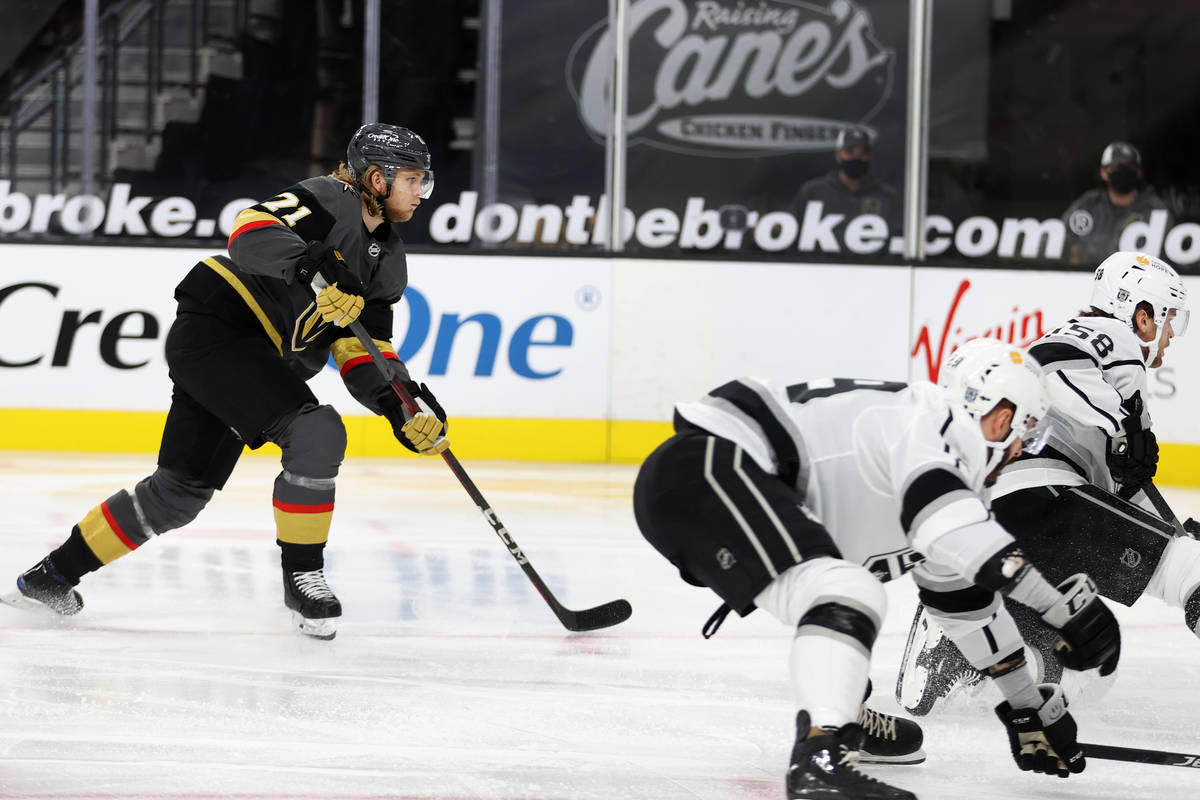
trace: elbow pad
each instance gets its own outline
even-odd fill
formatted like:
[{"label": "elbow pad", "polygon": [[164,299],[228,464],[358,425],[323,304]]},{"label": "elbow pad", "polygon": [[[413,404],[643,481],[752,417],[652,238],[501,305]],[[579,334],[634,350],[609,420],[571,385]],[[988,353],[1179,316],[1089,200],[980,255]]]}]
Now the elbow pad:
[{"label": "elbow pad", "polygon": [[974,577],[974,583],[994,591],[1007,592],[1023,575],[1031,566],[1016,542],[1012,541],[985,561]]}]

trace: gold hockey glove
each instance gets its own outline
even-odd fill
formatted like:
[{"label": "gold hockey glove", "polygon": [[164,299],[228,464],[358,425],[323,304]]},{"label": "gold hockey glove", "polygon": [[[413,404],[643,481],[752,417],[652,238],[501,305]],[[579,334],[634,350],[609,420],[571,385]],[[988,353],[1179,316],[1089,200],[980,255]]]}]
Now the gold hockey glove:
[{"label": "gold hockey glove", "polygon": [[439,455],[449,447],[449,441],[442,435],[443,422],[431,413],[418,413],[402,426],[401,431],[415,449],[422,455]]},{"label": "gold hockey glove", "polygon": [[411,413],[392,390],[390,386],[384,388],[376,398],[381,414],[389,420],[396,439],[407,448],[421,455],[440,455],[450,446],[444,434],[448,428],[447,415],[426,384],[405,380],[403,384],[419,406],[416,414]]},{"label": "gold hockey glove", "polygon": [[357,320],[364,306],[364,299],[361,295],[343,292],[336,283],[323,289],[316,296],[317,309],[325,322],[334,324],[339,327],[345,327]]}]

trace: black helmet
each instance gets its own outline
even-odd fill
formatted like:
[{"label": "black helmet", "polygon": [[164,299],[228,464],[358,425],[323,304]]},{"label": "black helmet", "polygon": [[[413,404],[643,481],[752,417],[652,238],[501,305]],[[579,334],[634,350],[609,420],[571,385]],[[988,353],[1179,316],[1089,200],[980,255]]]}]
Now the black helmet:
[{"label": "black helmet", "polygon": [[370,165],[375,164],[381,168],[386,183],[390,186],[397,169],[409,169],[430,170],[430,152],[424,140],[416,133],[406,128],[382,123],[369,123],[364,125],[353,135],[347,148],[346,162],[352,176],[356,181],[360,180]]}]

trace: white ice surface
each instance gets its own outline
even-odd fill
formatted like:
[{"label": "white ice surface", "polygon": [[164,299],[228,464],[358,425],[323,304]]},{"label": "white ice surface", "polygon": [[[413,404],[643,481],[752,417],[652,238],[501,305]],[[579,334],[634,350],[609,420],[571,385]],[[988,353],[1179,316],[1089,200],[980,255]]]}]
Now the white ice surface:
[{"label": "white ice surface", "polygon": [[[699,628],[719,603],[713,594],[687,585],[638,535],[629,506],[633,467],[467,463],[467,469],[542,577],[564,604],[578,610],[624,596],[634,605],[632,620],[604,632],[571,635],[562,628],[440,459],[353,460],[342,471],[326,571],[346,610],[334,642],[304,639],[292,632],[282,601],[270,498],[277,462],[256,456],[242,460],[229,485],[191,526],[158,539],[81,582],[87,608],[65,621],[0,606],[0,798],[127,798],[274,800],[280,798],[443,800],[780,800],[793,731],[786,662],[790,633],[763,613],[728,620],[714,640],[701,639]],[[917,767],[872,767],[872,774],[916,792],[922,800],[1115,800],[1200,797],[1200,770],[1090,760],[1086,772],[1067,781],[1020,773],[1012,763],[989,697],[980,695],[924,720],[929,761]],[[1131,609],[1117,607],[1125,642],[1119,679],[1100,705],[1076,710],[1082,740],[1195,753],[1200,750],[1200,643],[1183,628],[1181,612],[1145,599]],[[4,585],[60,542],[86,511],[121,487],[130,487],[152,467],[154,458],[0,453]],[[896,711],[890,692],[916,598],[907,578],[889,585],[891,608],[872,661],[876,707]],[[1200,516],[1200,493],[1167,490],[1179,514]]]}]

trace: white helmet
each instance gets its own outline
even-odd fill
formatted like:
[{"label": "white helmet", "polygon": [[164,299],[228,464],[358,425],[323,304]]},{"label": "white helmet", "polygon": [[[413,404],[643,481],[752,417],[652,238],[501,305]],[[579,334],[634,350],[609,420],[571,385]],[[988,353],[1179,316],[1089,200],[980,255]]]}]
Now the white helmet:
[{"label": "white helmet", "polygon": [[[1152,306],[1154,322],[1161,331],[1171,311],[1176,311],[1169,323],[1175,337],[1184,335],[1188,325],[1187,292],[1182,280],[1175,270],[1164,261],[1144,253],[1121,250],[1109,256],[1097,267],[1094,278],[1091,305],[1126,323],[1135,333],[1134,316],[1138,305],[1144,301]],[[1152,362],[1157,355],[1159,338],[1149,345],[1146,363]]]},{"label": "white helmet", "polygon": [[1002,454],[1017,437],[1022,438],[1024,452],[1037,453],[1042,449],[1049,432],[1046,418],[1050,405],[1040,365],[1020,347],[989,338],[979,338],[968,341],[953,351],[941,368],[939,384],[948,391],[953,401],[962,406],[973,419],[980,420],[1005,399],[1014,405],[1012,429],[1004,441],[992,446]]}]

